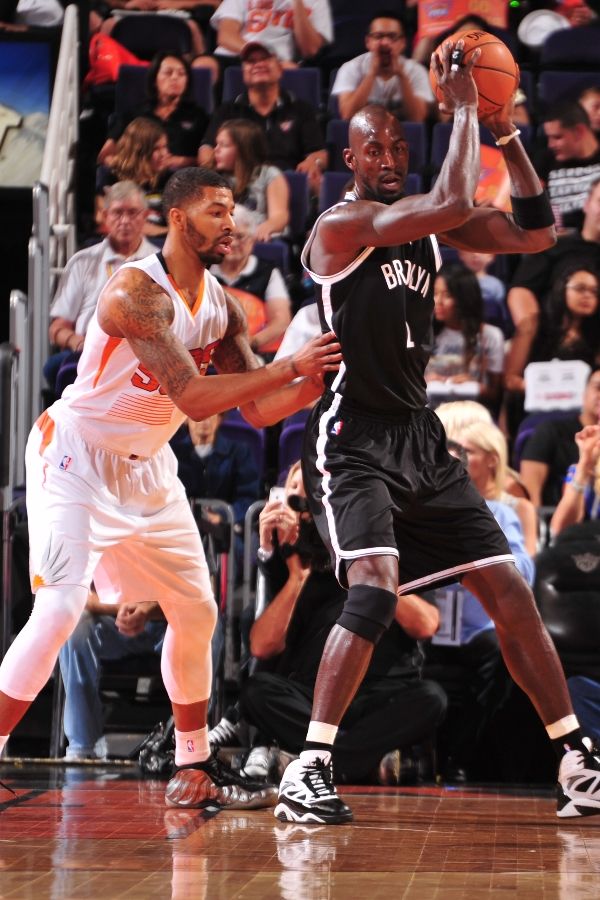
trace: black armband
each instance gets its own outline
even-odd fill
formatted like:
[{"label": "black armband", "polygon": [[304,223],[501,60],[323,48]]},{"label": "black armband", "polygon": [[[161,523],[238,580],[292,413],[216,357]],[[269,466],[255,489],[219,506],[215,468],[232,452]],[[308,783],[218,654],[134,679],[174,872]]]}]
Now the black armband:
[{"label": "black armband", "polygon": [[529,197],[510,197],[513,217],[516,224],[521,228],[525,230],[532,230],[549,227],[554,224],[554,215],[546,192],[545,191],[538,195]]}]

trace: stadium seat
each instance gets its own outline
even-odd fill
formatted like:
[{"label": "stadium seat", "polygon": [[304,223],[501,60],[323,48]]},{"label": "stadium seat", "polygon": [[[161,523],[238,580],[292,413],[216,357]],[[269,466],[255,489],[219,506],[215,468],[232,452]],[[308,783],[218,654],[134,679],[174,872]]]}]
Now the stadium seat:
[{"label": "stadium seat", "polygon": [[261,428],[256,428],[248,423],[241,415],[238,410],[235,409],[227,412],[220,427],[221,432],[230,439],[248,445],[253,455],[261,481],[264,477],[265,467],[265,431]]},{"label": "stadium seat", "polygon": [[600,72],[600,25],[597,20],[592,24],[570,28],[560,29],[550,34],[541,47],[539,64],[540,69],[575,68],[581,69],[586,67]]},{"label": "stadium seat", "polygon": [[516,433],[512,453],[512,465],[518,472],[520,465],[521,457],[526,443],[537,427],[543,421],[553,418],[563,418],[567,416],[573,415],[573,410],[565,411],[556,411],[534,412],[527,415],[521,422]]},{"label": "stadium seat", "polygon": [[348,146],[348,121],[340,119],[332,119],[327,123],[326,130],[326,141],[330,155],[329,169],[338,172],[342,171],[346,172],[347,168],[344,162],[342,154],[344,149]]},{"label": "stadium seat", "polygon": [[[304,100],[313,106],[317,112],[321,104],[321,71],[315,67],[302,67],[294,69],[285,69],[282,76],[281,85],[283,89],[290,92],[298,99]],[[242,70],[240,66],[228,66],[223,75],[223,85],[222,98],[223,102],[232,101],[245,90],[242,75]]]},{"label": "stadium seat", "polygon": [[409,145],[409,171],[412,173],[421,173],[426,165],[428,157],[428,146],[427,133],[425,123],[409,122],[402,122],[404,133]]},{"label": "stadium seat", "polygon": [[554,544],[537,555],[534,593],[541,616],[554,642],[567,676],[582,675],[600,680],[600,668],[597,637],[600,631],[600,522],[590,521],[571,526],[560,533],[555,539]]},{"label": "stadium seat", "polygon": [[304,240],[305,236],[309,211],[309,196],[308,177],[306,173],[293,170],[285,170],[284,173],[290,189],[290,230],[292,239],[301,238]]},{"label": "stadium seat", "polygon": [[537,85],[537,96],[539,105],[542,111],[555,103],[565,100],[576,100],[584,88],[591,86],[600,86],[600,69],[596,72],[576,70],[568,71],[558,71],[548,70],[540,73]]},{"label": "stadium seat", "polygon": [[290,250],[288,244],[283,241],[276,240],[272,240],[267,242],[257,242],[254,246],[253,252],[258,258],[272,263],[285,275],[289,273],[290,263]]},{"label": "stadium seat", "polygon": [[62,364],[57,373],[54,391],[57,398],[60,398],[64,390],[68,385],[73,383],[76,380],[78,361],[67,361]]},{"label": "stadium seat", "polygon": [[127,15],[118,18],[112,32],[112,37],[142,60],[151,60],[158,51],[176,51],[183,55],[192,53],[192,42],[190,29],[184,19],[173,16],[154,13]]},{"label": "stadium seat", "polygon": [[306,422],[296,422],[289,424],[284,424],[279,438],[278,449],[278,469],[280,482],[284,479],[290,466],[299,460],[301,456],[304,435],[306,427]]},{"label": "stadium seat", "polygon": [[318,212],[320,213],[329,208],[339,201],[342,197],[342,193],[352,176],[350,170],[346,169],[343,171],[327,171],[323,173],[320,189],[319,197]]},{"label": "stadium seat", "polygon": [[[115,90],[115,113],[120,116],[126,116],[141,106],[147,98],[146,88],[148,73],[148,67],[123,65],[119,68],[119,74]],[[193,98],[196,104],[208,113],[213,111],[213,96],[210,69],[196,68],[192,70],[191,86]]]}]

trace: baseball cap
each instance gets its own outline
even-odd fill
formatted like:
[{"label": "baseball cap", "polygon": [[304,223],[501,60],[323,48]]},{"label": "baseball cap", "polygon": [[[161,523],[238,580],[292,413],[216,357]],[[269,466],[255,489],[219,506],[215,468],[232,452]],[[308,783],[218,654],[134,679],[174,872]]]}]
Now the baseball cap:
[{"label": "baseball cap", "polygon": [[251,41],[246,43],[241,52],[240,57],[242,61],[245,61],[250,54],[258,50],[262,51],[269,57],[275,57],[277,54],[268,46],[258,41]]}]

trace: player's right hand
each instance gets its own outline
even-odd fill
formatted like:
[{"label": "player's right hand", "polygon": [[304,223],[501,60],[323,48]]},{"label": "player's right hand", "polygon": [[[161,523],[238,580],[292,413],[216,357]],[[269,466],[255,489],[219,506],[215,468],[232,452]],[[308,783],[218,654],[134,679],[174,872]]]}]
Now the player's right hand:
[{"label": "player's right hand", "polygon": [[456,65],[451,58],[454,52],[462,53],[464,42],[460,40],[455,43],[447,41],[431,55],[431,66],[444,99],[440,106],[441,111],[445,113],[451,113],[458,107],[472,105],[477,107],[478,97],[477,87],[472,74],[473,68],[481,53],[479,48],[475,49],[466,63]]},{"label": "player's right hand", "polygon": [[341,347],[334,333],[330,332],[309,340],[300,350],[293,354],[291,358],[298,375],[309,376],[317,375],[323,372],[337,370],[342,360]]}]

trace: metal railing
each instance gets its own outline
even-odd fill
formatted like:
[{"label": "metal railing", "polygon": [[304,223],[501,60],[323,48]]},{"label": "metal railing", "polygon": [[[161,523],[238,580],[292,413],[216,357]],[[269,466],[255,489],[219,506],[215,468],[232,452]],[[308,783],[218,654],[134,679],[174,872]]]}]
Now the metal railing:
[{"label": "metal railing", "polygon": [[24,408],[17,424],[20,429],[18,447],[24,447],[25,436],[42,409],[43,364],[49,353],[48,329],[50,301],[58,275],[75,249],[75,163],[79,116],[78,28],[78,7],[74,3],[66,8],[40,178],[34,185],[32,194],[33,212],[33,227],[28,249],[28,291],[26,299],[25,333],[17,335],[11,330],[11,341],[19,346],[20,387],[26,388],[20,401]]},{"label": "metal railing", "polygon": [[13,519],[18,507],[24,503],[24,497],[14,498],[15,483],[17,394],[17,379],[18,357],[16,349],[10,343],[5,343],[0,346],[0,501],[2,549],[1,562],[2,606],[0,624],[0,650],[3,657],[8,648],[12,631],[12,561]]}]

